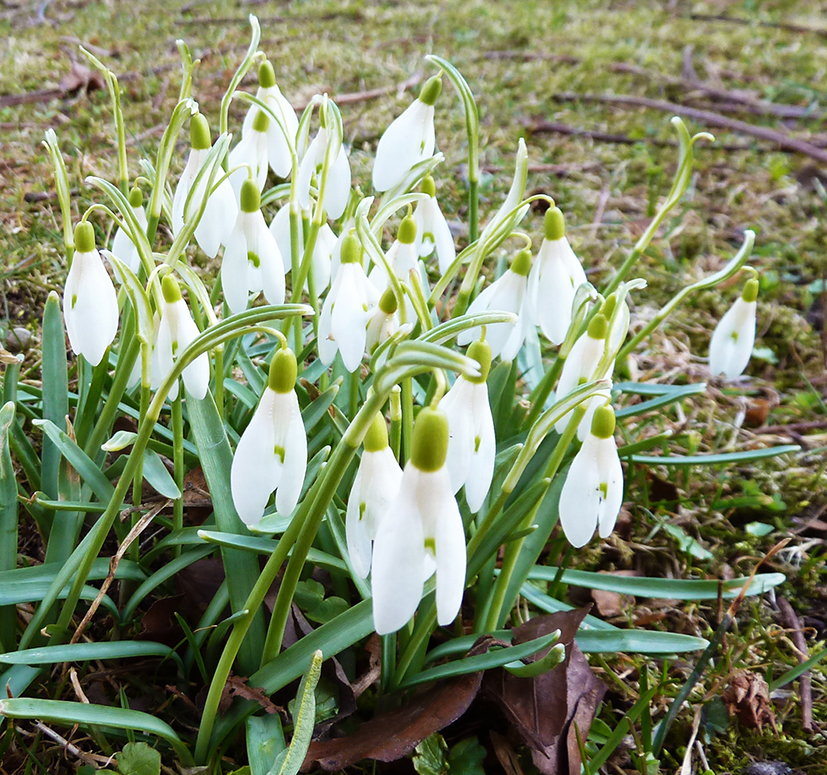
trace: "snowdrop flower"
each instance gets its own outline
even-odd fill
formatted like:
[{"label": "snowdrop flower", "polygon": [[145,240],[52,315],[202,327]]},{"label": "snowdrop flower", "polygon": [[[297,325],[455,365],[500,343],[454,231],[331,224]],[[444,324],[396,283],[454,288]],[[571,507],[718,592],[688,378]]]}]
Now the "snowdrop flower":
[{"label": "snowdrop flower", "polygon": [[734,380],[742,374],[748,364],[755,340],[757,299],[759,287],[758,278],[752,278],[746,284],[741,295],[721,319],[712,336],[709,349],[710,370],[713,375],[723,374],[727,380]]},{"label": "snowdrop flower", "polygon": [[373,171],[373,186],[379,192],[387,191],[401,181],[409,170],[417,163],[433,155],[435,144],[434,115],[434,105],[442,89],[441,74],[430,78],[423,87],[418,98],[414,100],[408,108],[388,126],[380,139],[377,147]]},{"label": "snowdrop flower", "polygon": [[572,316],[572,306],[576,289],[588,280],[565,235],[565,224],[562,212],[556,206],[546,211],[544,222],[544,239],[529,276],[528,289],[532,317],[543,333],[553,344],[558,345],[562,343],[571,324]]},{"label": "snowdrop flower", "polygon": [[[298,129],[298,120],[294,109],[278,88],[273,67],[269,61],[265,60],[259,65],[258,72],[259,86],[256,97],[270,108],[281,123],[281,128],[276,121],[270,120],[266,130],[268,150],[268,160],[270,167],[278,177],[287,178],[290,174],[292,166],[292,145],[294,145]],[[256,105],[252,105],[247,114],[242,126],[242,138],[253,130],[256,115],[260,110]]]},{"label": "snowdrop flower", "polygon": [[595,411],[590,431],[572,462],[560,495],[559,506],[560,523],[569,542],[576,548],[584,546],[592,537],[597,527],[601,538],[607,538],[613,530],[623,499],[623,472],[613,435],[615,427],[615,414],[610,405],[603,405]]},{"label": "snowdrop flower", "polygon": [[269,160],[268,129],[271,123],[269,116],[260,109],[257,109],[248,132],[243,134],[238,144],[230,151],[228,159],[229,168],[234,171],[230,173],[229,179],[236,197],[240,198],[241,189],[244,182],[250,177],[255,181],[258,191],[262,191],[265,185],[268,171]]},{"label": "snowdrop flower", "polygon": [[74,236],[75,250],[65,284],[63,299],[63,313],[70,344],[74,353],[83,355],[91,365],[98,366],[117,332],[119,315],[117,297],[112,281],[95,246],[94,228],[86,220],[76,226]]},{"label": "snowdrop flower", "polygon": [[384,416],[378,412],[364,440],[364,450],[349,496],[346,515],[346,530],[347,546],[354,572],[361,578],[367,578],[371,565],[372,543],[382,520],[390,514],[389,507],[398,493],[402,477],[402,471],[388,443],[388,434]]},{"label": "snowdrop flower", "polygon": [[[327,173],[322,204],[330,218],[337,219],[343,214],[350,194],[351,174],[349,162],[343,144],[334,152],[334,161]],[[317,187],[321,185],[326,148],[328,140],[328,130],[323,124],[307,149],[301,161],[298,173],[297,188],[300,205],[305,209],[310,207],[310,188],[312,180],[315,176]]]},{"label": "snowdrop flower", "polygon": [[332,287],[324,302],[319,320],[318,337],[319,357],[326,366],[333,362],[336,352],[340,352],[346,369],[352,373],[359,367],[365,348],[368,322],[379,300],[379,292],[365,275],[362,263],[362,246],[355,234],[351,233],[346,238],[342,246],[341,263]]},{"label": "snowdrop flower", "polygon": [[432,177],[428,176],[422,182],[422,192],[428,195],[427,199],[419,201],[413,215],[417,228],[416,242],[418,255],[423,258],[428,256],[436,250],[440,274],[444,274],[456,258],[456,250],[450,228],[438,205],[435,195],[436,191],[434,182]]},{"label": "snowdrop flower", "polygon": [[293,351],[285,346],[276,352],[271,363],[268,382],[254,415],[241,437],[233,459],[230,475],[233,501],[240,518],[250,527],[260,522],[272,491],[276,490],[276,508],[279,514],[287,516],[292,513],[299,499],[305,475],[307,458],[307,441],[297,397],[294,389],[297,375],[297,362]]},{"label": "snowdrop flower", "polygon": [[[477,297],[468,308],[468,314],[482,313],[488,311],[500,311],[516,313],[518,320],[514,323],[499,323],[488,326],[486,337],[490,345],[493,357],[500,355],[503,360],[511,361],[515,358],[523,344],[529,323],[525,308],[527,281],[531,266],[531,255],[529,250],[523,249],[517,253],[509,269]],[[467,344],[481,336],[479,327],[463,331],[457,338],[457,343],[461,345]]]},{"label": "snowdrop flower", "polygon": [[424,582],[436,571],[436,594],[437,618],[440,625],[447,625],[455,619],[461,605],[466,576],[466,548],[463,524],[451,487],[446,461],[449,438],[448,419],[443,410],[426,407],[418,415],[414,430],[412,454],[403,474],[399,490],[377,532],[373,547],[372,580],[374,625],[380,635],[394,632],[406,624],[415,613],[422,596]]},{"label": "snowdrop flower", "polygon": [[366,345],[367,354],[371,356],[378,347],[395,333],[399,329],[398,306],[397,301],[392,288],[387,288],[379,299],[378,305],[371,318],[367,328]]},{"label": "snowdrop flower", "polygon": [[[172,216],[172,233],[177,236],[183,227],[185,219],[185,206],[189,197],[189,211],[196,213],[205,194],[207,178],[203,175],[196,191],[190,194],[198,174],[205,162],[211,147],[211,137],[207,119],[201,114],[197,114],[190,122],[191,151],[173,197]],[[194,233],[195,238],[200,248],[210,257],[215,257],[220,247],[226,240],[234,225],[238,211],[238,205],[229,180],[225,178],[209,193],[205,207]]]},{"label": "snowdrop flower", "polygon": [[[114,236],[112,246],[112,253],[124,262],[134,274],[138,274],[140,266],[140,256],[128,232],[118,227]],[[147,227],[147,219],[143,204],[143,196],[141,191],[136,185],[129,193],[129,204],[140,226],[145,232]]]},{"label": "snowdrop flower", "polygon": [[[399,280],[404,283],[410,283],[410,271],[418,271],[419,261],[416,246],[417,225],[413,217],[409,214],[401,222],[397,234],[397,238],[385,254],[387,263]],[[371,271],[370,276],[372,282],[382,291],[390,284],[384,265],[377,264]]]},{"label": "snowdrop flower", "polygon": [[221,276],[225,299],[232,313],[243,311],[247,308],[249,292],[255,295],[263,289],[265,297],[270,304],[283,304],[285,297],[285,284],[282,258],[275,240],[265,223],[260,207],[260,195],[256,183],[246,179],[241,189],[241,208],[234,228],[228,239],[221,266]]},{"label": "snowdrop flower", "polygon": [[[595,315],[590,322],[587,331],[577,339],[564,363],[556,391],[557,400],[562,399],[580,385],[602,377],[597,372],[606,349],[609,325],[607,317],[601,311]],[[571,416],[570,411],[556,423],[555,428],[558,434],[563,434]]]},{"label": "snowdrop flower", "polygon": [[459,374],[453,386],[440,402],[440,407],[448,417],[449,439],[446,465],[448,469],[452,490],[456,493],[464,484],[466,498],[471,512],[476,513],[481,507],[490,486],[493,475],[496,449],[495,431],[486,382],[492,358],[491,348],[485,340],[478,340],[471,344],[466,354],[480,364],[480,376],[470,378]]},{"label": "snowdrop flower", "polygon": [[[152,386],[156,390],[171,371],[180,354],[200,333],[182,296],[177,281],[172,275],[168,274],[162,280],[163,303],[153,351]],[[208,353],[202,353],[184,368],[182,375],[186,389],[196,399],[203,399],[208,391],[210,372]],[[178,397],[178,384],[177,379],[168,393],[168,400],[173,401]]]}]

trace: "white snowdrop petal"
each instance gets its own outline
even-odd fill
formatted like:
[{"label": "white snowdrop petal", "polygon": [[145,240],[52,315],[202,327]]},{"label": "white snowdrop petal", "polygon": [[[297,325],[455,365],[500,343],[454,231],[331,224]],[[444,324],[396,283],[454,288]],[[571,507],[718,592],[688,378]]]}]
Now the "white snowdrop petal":
[{"label": "white snowdrop petal", "polygon": [[460,609],[465,588],[466,566],[466,549],[464,527],[455,501],[452,496],[444,505],[437,524],[436,539],[436,571],[437,581],[436,598],[438,623],[443,626],[450,624],[456,617]]},{"label": "white snowdrop petal", "polygon": [[754,344],[756,325],[756,302],[745,302],[740,296],[718,323],[711,339],[709,348],[710,370],[713,375],[723,374],[728,380],[733,380],[742,374],[748,364]]},{"label": "white snowdrop petal", "polygon": [[471,469],[474,446],[474,425],[472,395],[472,384],[460,376],[440,402],[439,406],[448,418],[449,439],[445,466],[448,472],[452,492],[456,493],[465,483]]},{"label": "white snowdrop petal", "polygon": [[243,232],[237,225],[230,237],[224,252],[221,267],[221,279],[225,300],[232,313],[241,312],[247,308],[248,300],[248,273],[247,240]]},{"label": "white snowdrop petal", "polygon": [[344,212],[350,195],[351,181],[351,171],[349,161],[345,149],[341,147],[329,172],[326,186],[324,206],[329,217],[334,220],[338,219]]},{"label": "white snowdrop petal", "polygon": [[602,480],[606,482],[607,486],[606,496],[601,505],[598,517],[599,534],[602,539],[608,537],[612,532],[623,501],[623,492],[624,482],[622,466],[618,454],[614,438],[600,439],[600,448],[598,454],[598,468]]},{"label": "white snowdrop petal", "polygon": [[572,462],[561,492],[558,507],[561,527],[570,543],[576,548],[584,547],[591,539],[597,526],[601,498],[600,483],[595,457],[587,439]]},{"label": "white snowdrop petal", "polygon": [[209,197],[203,214],[195,230],[194,236],[199,246],[206,255],[212,258],[217,254],[221,245],[226,243],[233,228],[238,214],[238,207],[232,187],[228,179],[224,179],[213,191]]},{"label": "white snowdrop petal", "polygon": [[287,427],[284,442],[284,465],[281,477],[276,493],[276,509],[282,515],[291,515],[297,504],[303,486],[307,462],[307,439],[295,390],[289,393],[278,395],[275,410],[277,424],[286,423]]},{"label": "white snowdrop petal", "polygon": [[475,422],[474,451],[470,468],[465,484],[465,494],[470,511],[475,514],[481,507],[492,481],[496,454],[496,442],[494,424],[489,402],[487,385],[483,383],[474,386],[472,413]]},{"label": "white snowdrop petal", "polygon": [[351,564],[355,573],[361,578],[366,578],[370,571],[372,548],[372,543],[367,531],[367,527],[364,520],[364,512],[365,504],[362,498],[361,477],[361,466],[356,475],[349,495],[346,513],[346,538]]},{"label": "white snowdrop petal", "polygon": [[375,189],[380,192],[386,191],[398,183],[417,162],[432,155],[434,147],[433,108],[416,99],[391,123],[381,137],[377,146],[373,171],[373,184]]}]

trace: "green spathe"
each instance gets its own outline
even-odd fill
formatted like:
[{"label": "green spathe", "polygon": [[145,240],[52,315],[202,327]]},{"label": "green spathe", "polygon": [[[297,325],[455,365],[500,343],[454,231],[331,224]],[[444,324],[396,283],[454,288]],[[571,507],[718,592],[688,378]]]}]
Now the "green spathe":
[{"label": "green spathe", "polygon": [[386,422],[382,413],[378,411],[366,435],[364,441],[364,448],[366,452],[380,452],[388,447],[388,434]]},{"label": "green spathe", "polygon": [[609,439],[614,433],[616,422],[615,414],[612,407],[608,405],[604,405],[597,408],[594,413],[591,425],[591,434],[597,438],[602,439]]},{"label": "green spathe", "polygon": [[551,207],[546,212],[544,219],[544,236],[546,240],[555,241],[563,238],[566,232],[565,227],[565,221],[562,211],[557,207]]},{"label": "green spathe", "polygon": [[741,295],[742,300],[748,303],[752,303],[757,301],[759,290],[759,282],[757,278],[751,278],[745,285]]},{"label": "green spathe", "polygon": [[295,386],[297,375],[297,364],[296,357],[293,351],[287,347],[283,347],[275,353],[271,362],[269,373],[269,387],[276,393],[284,394],[292,392]]},{"label": "green spathe", "polygon": [[432,106],[434,105],[441,92],[442,87],[441,74],[439,74],[428,79],[420,92],[419,99],[422,103]]},{"label": "green spathe", "polygon": [[594,339],[605,339],[608,331],[608,321],[602,312],[594,316],[590,322],[588,328],[588,336]]},{"label": "green spathe", "polygon": [[415,242],[417,229],[415,221],[411,215],[404,217],[400,224],[397,236],[398,242],[405,244],[412,244]]},{"label": "green spathe", "polygon": [[177,280],[170,274],[166,274],[162,280],[162,291],[165,302],[172,304],[182,299],[182,297]]},{"label": "green spathe", "polygon": [[240,194],[240,206],[242,211],[246,213],[254,213],[260,209],[260,193],[256,184],[253,180],[247,179],[242,184]]},{"label": "green spathe", "polygon": [[527,249],[523,249],[517,253],[513,260],[510,268],[513,273],[522,276],[528,276],[530,272],[532,263],[531,252]]},{"label": "green spathe", "polygon": [[276,84],[276,79],[273,67],[269,60],[265,60],[259,65],[258,74],[259,85],[263,88],[273,88]]},{"label": "green spathe", "polygon": [[449,436],[447,415],[438,408],[427,407],[422,409],[417,418],[414,429],[411,459],[411,464],[423,472],[434,472],[443,468],[447,454]]},{"label": "green spathe", "polygon": [[342,264],[353,263],[360,263],[362,259],[363,248],[359,239],[352,230],[343,240],[340,255],[340,260]]},{"label": "green spathe", "polygon": [[75,228],[74,236],[75,248],[77,252],[84,253],[88,253],[95,250],[95,238],[93,225],[86,221],[81,221]]},{"label": "green spathe", "polygon": [[206,150],[211,148],[211,137],[209,123],[206,117],[203,114],[199,113],[192,118],[190,125],[190,133],[191,145],[194,150]]},{"label": "green spathe", "polygon": [[491,348],[487,341],[483,340],[478,340],[471,343],[466,352],[467,356],[477,361],[480,366],[480,375],[477,377],[464,377],[470,382],[477,384],[481,384],[486,382],[490,369],[492,358]]}]

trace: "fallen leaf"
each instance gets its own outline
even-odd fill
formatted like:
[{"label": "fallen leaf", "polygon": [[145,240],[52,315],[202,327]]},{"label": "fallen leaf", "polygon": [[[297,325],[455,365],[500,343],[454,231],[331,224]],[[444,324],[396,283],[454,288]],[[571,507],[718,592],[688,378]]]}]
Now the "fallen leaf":
[{"label": "fallen leaf", "polygon": [[[531,750],[534,764],[546,775],[580,775],[581,761],[577,739],[577,729],[582,740],[586,739],[592,721],[606,688],[592,673],[587,661],[573,640],[580,624],[590,609],[586,608],[536,617],[515,629],[512,643],[516,645],[530,641],[559,629],[561,633],[559,641],[567,645],[565,661],[545,674],[531,678],[519,678],[502,669],[488,672],[485,679],[485,692],[503,711],[517,733]],[[549,649],[545,649],[532,657],[531,662],[541,659]]]},{"label": "fallen leaf", "polygon": [[72,64],[70,71],[60,81],[59,87],[67,93],[71,94],[82,89],[87,92],[92,90],[105,88],[105,82],[103,76],[96,70],[92,70],[76,62]]},{"label": "fallen leaf", "polygon": [[746,670],[740,670],[731,675],[728,685],[722,695],[724,701],[731,716],[737,716],[741,724],[748,728],[761,730],[765,723],[770,723],[774,728],[775,724],[774,714],[771,708],[767,684],[763,677],[753,672]]},{"label": "fallen leaf", "polygon": [[247,684],[247,678],[231,674],[224,686],[219,703],[220,712],[226,712],[236,697],[257,702],[268,714],[274,714],[280,712],[284,713],[284,708],[273,703],[261,688],[251,687]]},{"label": "fallen leaf", "polygon": [[519,762],[519,757],[511,744],[506,737],[492,730],[490,733],[490,737],[494,752],[500,764],[507,775],[525,775]]}]

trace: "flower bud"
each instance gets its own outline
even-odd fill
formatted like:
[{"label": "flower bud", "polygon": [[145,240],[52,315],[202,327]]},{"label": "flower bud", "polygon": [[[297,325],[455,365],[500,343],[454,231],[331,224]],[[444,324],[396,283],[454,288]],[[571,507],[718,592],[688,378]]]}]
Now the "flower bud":
[{"label": "flower bud", "polygon": [[420,91],[419,100],[426,105],[433,106],[435,103],[441,92],[442,87],[441,74],[439,74],[428,79]]},{"label": "flower bud", "polygon": [[532,263],[531,252],[527,249],[523,249],[517,253],[513,260],[510,268],[512,272],[523,277],[527,277],[530,272]]},{"label": "flower bud", "polygon": [[397,236],[398,241],[403,244],[412,244],[415,242],[416,234],[416,224],[412,216],[406,216],[400,224]]},{"label": "flower bud", "polygon": [[180,289],[176,280],[171,274],[166,274],[162,280],[162,292],[165,301],[170,304],[174,303],[182,299]]},{"label": "flower bud", "polygon": [[258,78],[260,87],[265,88],[273,88],[276,84],[276,79],[273,67],[269,60],[265,60],[259,65],[258,72]]},{"label": "flower bud", "polygon": [[89,253],[95,250],[95,240],[94,229],[91,223],[82,220],[75,228],[74,234],[75,250],[80,253]]},{"label": "flower bud", "polygon": [[544,236],[546,240],[553,241],[562,239],[566,234],[564,217],[562,211],[557,207],[551,207],[545,212],[544,223]]},{"label": "flower bud", "polygon": [[260,208],[260,193],[256,184],[253,180],[247,179],[242,183],[240,195],[240,203],[241,211],[247,213],[256,213]]},{"label": "flower bud", "polygon": [[362,259],[363,249],[359,239],[352,231],[344,239],[341,246],[340,257],[341,264],[354,263],[361,263]]},{"label": "flower bud", "polygon": [[422,472],[434,472],[443,468],[446,459],[449,438],[448,419],[444,412],[438,408],[424,407],[418,416],[414,428],[411,459],[411,463]]},{"label": "flower bud", "polygon": [[192,148],[196,150],[208,150],[211,146],[211,135],[208,121],[203,114],[198,113],[191,119],[190,126],[190,136]]},{"label": "flower bud", "polygon": [[294,389],[297,376],[297,364],[296,357],[292,350],[286,346],[277,351],[274,355],[270,365],[268,385],[275,393],[284,394],[291,393]]},{"label": "flower bud", "polygon": [[616,420],[614,411],[610,405],[603,405],[596,409],[593,416],[591,426],[591,434],[599,439],[607,439],[613,436],[616,425]]}]

